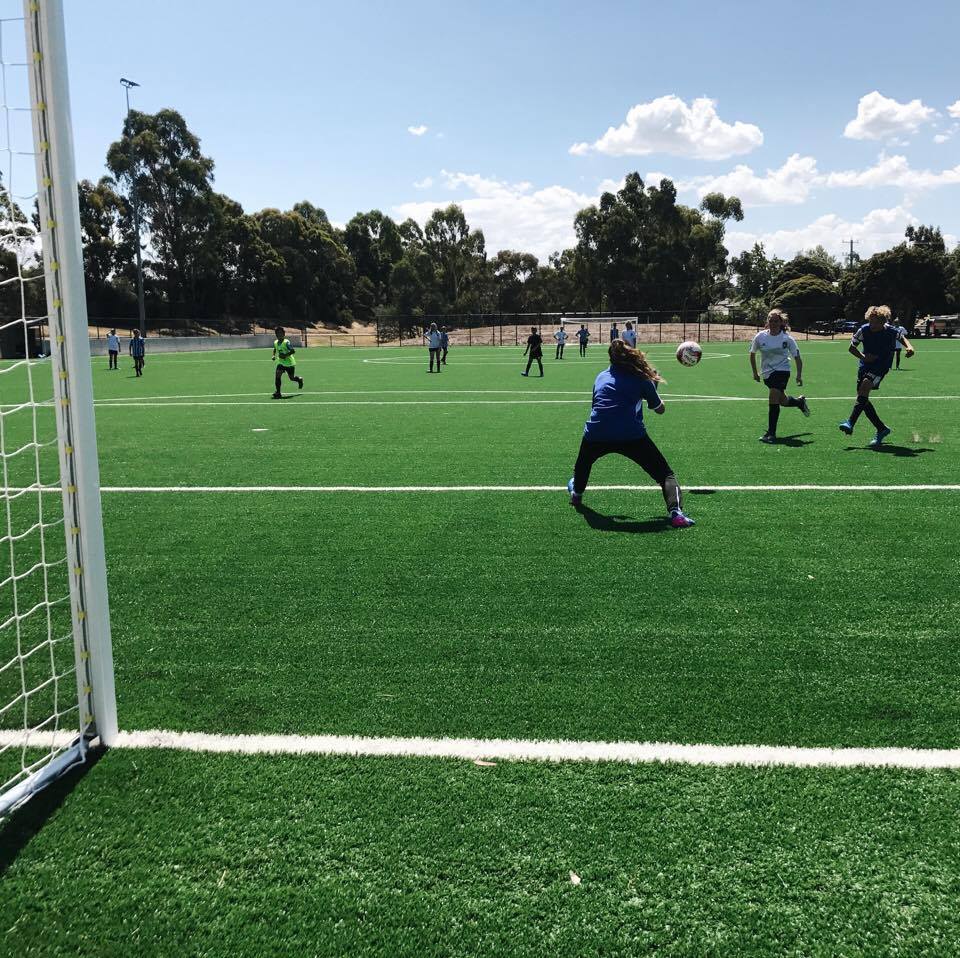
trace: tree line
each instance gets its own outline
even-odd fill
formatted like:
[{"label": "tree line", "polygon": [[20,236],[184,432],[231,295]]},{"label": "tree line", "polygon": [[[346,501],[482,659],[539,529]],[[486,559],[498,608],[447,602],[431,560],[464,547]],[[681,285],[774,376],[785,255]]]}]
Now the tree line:
[{"label": "tree line", "polygon": [[[357,213],[342,229],[332,224],[324,210],[305,200],[284,211],[269,208],[247,214],[238,202],[214,189],[214,161],[202,152],[200,141],[177,110],[165,109],[153,114],[131,111],[106,155],[107,176],[78,184],[88,310],[91,317],[120,320],[136,316],[134,199],[141,224],[147,316],[152,320],[184,319],[241,330],[256,320],[301,325],[344,325],[384,318],[459,313],[649,310],[696,312],[727,298],[759,313],[775,305],[793,310],[803,325],[828,321],[845,312],[853,318],[871,302],[888,302],[902,318],[960,307],[960,250],[948,253],[938,227],[910,227],[901,245],[846,267],[821,247],[787,260],[768,256],[761,244],[731,259],[724,245],[726,224],[744,219],[740,199],[713,192],[694,208],[678,203],[675,186],[667,178],[652,186],[631,172],[618,192],[607,192],[574,217],[575,244],[542,260],[527,251],[504,250],[489,255],[482,230],[472,228],[456,203],[434,211],[423,226],[412,219],[397,222],[379,210]],[[6,203],[0,214],[16,231],[28,220],[0,189]],[[0,310],[12,316],[21,312],[12,285],[0,288]],[[0,280],[16,274],[17,259],[9,249],[0,249]],[[20,262],[22,273],[38,266]]]}]

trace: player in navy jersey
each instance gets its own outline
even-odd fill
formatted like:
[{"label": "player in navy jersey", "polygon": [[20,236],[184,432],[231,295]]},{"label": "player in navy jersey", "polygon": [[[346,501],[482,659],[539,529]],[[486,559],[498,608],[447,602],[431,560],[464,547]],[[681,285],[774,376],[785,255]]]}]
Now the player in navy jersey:
[{"label": "player in navy jersey", "polygon": [[544,375],[542,359],[542,345],[543,341],[536,327],[531,327],[531,334],[528,338],[524,354],[528,359],[525,371],[520,374],[528,377],[533,362],[536,361],[538,365],[540,377]]},{"label": "player in navy jersey", "polygon": [[876,433],[869,446],[878,448],[892,431],[880,418],[870,399],[871,392],[879,388],[884,377],[891,368],[897,341],[902,340],[908,358],[914,355],[914,349],[907,338],[901,336],[897,328],[886,324],[892,314],[888,306],[871,306],[865,313],[866,322],[853,335],[848,351],[859,360],[857,398],[850,417],[839,424],[840,431],[851,436],[859,416],[864,413],[876,429]]},{"label": "player in navy jersey", "polygon": [[642,409],[644,401],[655,414],[664,414],[665,407],[657,392],[656,383],[664,381],[642,353],[618,339],[609,345],[610,367],[599,375],[594,384],[591,415],[585,426],[573,476],[567,486],[573,506],[580,506],[594,463],[603,456],[613,453],[625,456],[637,464],[661,486],[671,525],[675,528],[687,528],[695,523],[682,512],[682,496],[679,484],[667,461],[646,432]]},{"label": "player in navy jersey", "polygon": [[580,328],[576,334],[579,342],[579,354],[581,357],[585,357],[590,336],[590,332],[585,325],[581,324]]}]

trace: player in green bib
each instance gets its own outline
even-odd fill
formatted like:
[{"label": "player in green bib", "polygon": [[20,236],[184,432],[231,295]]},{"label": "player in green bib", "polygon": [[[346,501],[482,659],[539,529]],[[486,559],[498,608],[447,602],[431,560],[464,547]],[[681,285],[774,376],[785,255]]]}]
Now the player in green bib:
[{"label": "player in green bib", "polygon": [[285,336],[285,330],[281,327],[276,327],[275,332],[276,338],[273,345],[273,360],[276,364],[275,379],[275,391],[272,398],[277,399],[283,398],[281,392],[281,380],[285,373],[291,380],[297,383],[299,390],[303,388],[304,382],[303,378],[296,375],[295,366],[294,350],[289,341]]}]

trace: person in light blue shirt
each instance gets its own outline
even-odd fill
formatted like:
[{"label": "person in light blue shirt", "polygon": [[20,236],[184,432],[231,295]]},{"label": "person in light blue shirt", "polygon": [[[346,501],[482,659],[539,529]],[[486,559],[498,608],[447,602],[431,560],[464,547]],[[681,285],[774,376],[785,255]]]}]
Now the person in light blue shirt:
[{"label": "person in light blue shirt", "polygon": [[429,368],[428,372],[432,373],[434,370],[434,363],[436,363],[436,372],[441,373],[441,367],[442,336],[435,321],[424,334],[424,340],[426,341],[429,351]]},{"label": "person in light blue shirt", "polygon": [[649,436],[643,418],[643,403],[659,416],[665,412],[665,406],[657,391],[656,383],[664,381],[642,353],[618,339],[609,345],[610,367],[598,375],[594,384],[591,415],[586,423],[573,475],[567,486],[573,506],[580,506],[594,464],[602,457],[612,453],[622,455],[636,463],[661,486],[671,527],[684,528],[694,525],[694,521],[683,513],[681,489],[675,475],[661,452]]}]

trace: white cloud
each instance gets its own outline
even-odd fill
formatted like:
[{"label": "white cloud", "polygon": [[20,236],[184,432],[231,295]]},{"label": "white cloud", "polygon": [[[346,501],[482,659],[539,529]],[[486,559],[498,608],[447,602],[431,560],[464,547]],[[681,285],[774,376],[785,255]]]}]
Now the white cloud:
[{"label": "white cloud", "polygon": [[791,258],[801,250],[821,245],[830,252],[840,255],[846,243],[852,238],[857,242],[856,251],[863,258],[903,242],[906,226],[919,223],[917,218],[903,205],[889,209],[875,209],[858,221],[847,220],[835,213],[823,215],[804,227],[760,233],[732,230],[726,233],[725,244],[732,254],[751,248],[755,242],[762,242],[768,254]]},{"label": "white cloud", "polygon": [[[484,230],[488,255],[502,249],[517,249],[533,253],[545,262],[550,253],[574,245],[576,239],[573,227],[574,218],[581,209],[598,201],[598,196],[585,195],[561,186],[551,186],[536,190],[527,182],[511,183],[475,174],[442,171],[446,188],[465,191],[470,195],[457,199],[471,227]],[[399,219],[410,217],[423,224],[437,207],[442,208],[450,203],[449,199],[402,203],[394,207],[394,212]]]},{"label": "white cloud", "polygon": [[943,186],[960,184],[960,163],[956,167],[937,172],[926,170],[916,170],[910,167],[907,158],[901,155],[887,156],[882,153],[877,163],[873,166],[863,170],[852,170],[830,173],[826,178],[826,184],[831,187],[862,187],[866,188],[895,187],[910,191],[924,190]]},{"label": "white cloud", "polygon": [[916,132],[919,127],[933,119],[935,111],[917,99],[904,103],[885,97],[876,90],[860,98],[858,105],[857,116],[845,126],[844,137],[863,140],[885,140]]},{"label": "white cloud", "polygon": [[416,137],[423,136],[428,130],[428,126],[424,125],[418,125],[416,126],[408,126],[407,131],[412,135]]},{"label": "white cloud", "polygon": [[413,187],[418,190],[429,189],[433,184],[433,177],[428,176],[421,180],[413,182]]},{"label": "white cloud", "polygon": [[946,134],[938,134],[934,136],[933,141],[936,144],[942,144],[946,142],[951,139],[952,133],[948,133]]},{"label": "white cloud", "polygon": [[739,121],[730,124],[720,119],[713,100],[704,97],[695,99],[689,106],[676,95],[668,95],[631,107],[622,125],[610,128],[592,144],[584,142],[574,144],[569,151],[572,155],[583,155],[591,151],[613,156],[634,156],[658,153],[712,160],[748,153],[763,144],[763,133],[757,126]]},{"label": "white cloud", "polygon": [[960,119],[960,99],[959,99],[951,105],[947,107],[947,113],[952,117],[956,119]]},{"label": "white cloud", "polygon": [[[736,196],[747,206],[757,206],[781,204],[802,204],[808,199],[812,187],[822,181],[815,158],[794,153],[777,169],[769,169],[761,176],[748,166],[740,164],[728,173],[716,176],[700,176],[674,182],[678,192],[695,192],[701,198],[710,192],[721,192],[729,196]],[[646,182],[658,182],[664,175],[659,173],[648,173]]]}]

